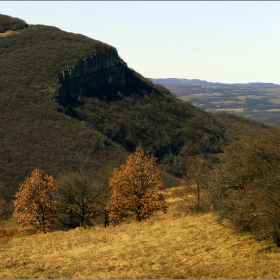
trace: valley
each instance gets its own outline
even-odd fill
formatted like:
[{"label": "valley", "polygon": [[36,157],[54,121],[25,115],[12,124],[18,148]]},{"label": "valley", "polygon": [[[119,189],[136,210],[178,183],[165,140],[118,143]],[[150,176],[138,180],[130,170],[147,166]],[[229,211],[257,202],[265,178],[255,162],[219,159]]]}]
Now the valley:
[{"label": "valley", "polygon": [[203,82],[199,83],[191,80],[187,83],[177,81],[181,79],[152,79],[153,82],[161,84],[167,88],[176,96],[185,101],[189,101],[195,105],[207,111],[216,112],[224,111],[238,115],[248,117],[273,126],[277,126],[280,119],[280,85],[260,83],[244,84],[224,84]]}]

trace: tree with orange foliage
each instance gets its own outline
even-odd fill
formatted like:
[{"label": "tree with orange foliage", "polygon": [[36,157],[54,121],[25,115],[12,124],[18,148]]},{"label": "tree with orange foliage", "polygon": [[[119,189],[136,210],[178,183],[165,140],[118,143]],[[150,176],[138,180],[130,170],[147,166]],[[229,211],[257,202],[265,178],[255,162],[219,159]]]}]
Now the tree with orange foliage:
[{"label": "tree with orange foliage", "polygon": [[110,179],[109,184],[111,188],[111,197],[106,206],[110,218],[118,221],[130,213],[139,221],[148,217],[153,212],[157,210],[161,210],[165,213],[168,208],[167,204],[163,196],[160,192],[164,185],[160,168],[156,164],[156,159],[152,156],[145,155],[140,149],[137,149],[135,153],[129,156],[127,162],[118,169],[114,169],[112,177]]},{"label": "tree with orange foliage", "polygon": [[54,195],[58,189],[55,182],[53,177],[43,173],[40,169],[35,169],[32,173],[30,177],[26,178],[24,182],[20,185],[20,189],[16,194],[14,204],[15,208],[14,212],[17,217],[18,215],[18,221],[24,229],[35,229],[39,232],[41,231],[45,233],[50,230],[55,220],[56,216],[56,204],[54,199]]}]

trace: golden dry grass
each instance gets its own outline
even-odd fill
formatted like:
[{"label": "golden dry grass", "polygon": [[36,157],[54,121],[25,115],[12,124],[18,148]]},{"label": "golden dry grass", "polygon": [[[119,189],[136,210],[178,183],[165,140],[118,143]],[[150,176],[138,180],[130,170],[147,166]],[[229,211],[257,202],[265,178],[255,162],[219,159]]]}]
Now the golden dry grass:
[{"label": "golden dry grass", "polygon": [[17,235],[13,237],[0,239],[0,278],[130,278],[271,278],[280,278],[279,266],[280,250],[272,243],[267,241],[257,242],[248,234],[237,234],[231,229],[218,224],[211,213],[196,215],[182,212],[179,199],[172,195],[173,190],[168,190],[167,194],[170,205],[170,210],[167,214],[157,213],[150,219],[141,223],[128,221],[118,225],[105,228],[98,226],[87,229],[77,229],[66,232],[60,231],[46,234],[26,235]]},{"label": "golden dry grass", "polygon": [[0,37],[5,37],[15,34],[19,34],[19,32],[17,31],[7,30],[6,32],[2,33],[0,33]]}]

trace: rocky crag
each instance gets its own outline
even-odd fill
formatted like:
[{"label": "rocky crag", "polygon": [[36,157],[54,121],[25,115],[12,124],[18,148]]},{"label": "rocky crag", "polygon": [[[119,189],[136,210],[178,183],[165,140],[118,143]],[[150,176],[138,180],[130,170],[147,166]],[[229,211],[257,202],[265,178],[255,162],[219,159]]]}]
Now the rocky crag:
[{"label": "rocky crag", "polygon": [[63,70],[57,75],[62,86],[58,88],[57,100],[61,105],[65,104],[70,96],[77,98],[79,95],[90,96],[94,93],[95,90],[99,90],[103,86],[110,86],[119,85],[124,86],[126,83],[126,78],[124,68],[122,64],[118,55],[117,51],[113,51],[109,52],[98,52],[80,60],[77,65]]}]

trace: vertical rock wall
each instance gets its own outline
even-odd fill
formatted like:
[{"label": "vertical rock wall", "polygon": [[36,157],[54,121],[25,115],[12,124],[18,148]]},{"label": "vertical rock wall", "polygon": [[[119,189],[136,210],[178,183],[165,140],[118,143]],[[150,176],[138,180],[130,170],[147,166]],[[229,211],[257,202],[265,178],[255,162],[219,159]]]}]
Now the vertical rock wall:
[{"label": "vertical rock wall", "polygon": [[118,53],[115,51],[113,52],[102,52],[96,53],[91,56],[84,58],[79,61],[77,65],[64,70],[59,73],[59,78],[61,86],[58,90],[57,100],[60,104],[64,104],[67,97],[69,95],[76,97],[79,95],[94,95],[94,91],[99,89],[103,86],[114,85],[126,85],[126,79],[123,67],[119,59]]}]

